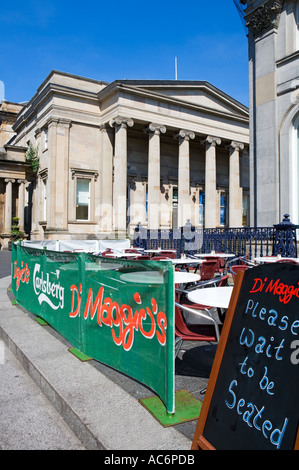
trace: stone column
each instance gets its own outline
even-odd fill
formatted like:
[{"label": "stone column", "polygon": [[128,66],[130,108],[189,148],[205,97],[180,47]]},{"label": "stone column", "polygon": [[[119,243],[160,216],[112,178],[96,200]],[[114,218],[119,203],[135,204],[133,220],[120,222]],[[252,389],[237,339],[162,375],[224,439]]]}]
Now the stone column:
[{"label": "stone column", "polygon": [[243,193],[240,182],[240,151],[244,150],[244,145],[245,144],[233,141],[229,148],[229,214],[229,227],[242,227],[242,214],[243,200],[242,202]]},{"label": "stone column", "polygon": [[41,216],[42,212],[40,207],[43,203],[41,194],[40,193],[41,180],[40,176],[33,182],[32,183],[32,192],[31,209],[29,212],[31,215],[31,233],[38,234],[39,232],[39,221],[43,221]]},{"label": "stone column", "polygon": [[51,118],[48,124],[49,145],[48,166],[47,208],[47,230],[56,232],[67,231],[68,227],[68,205],[69,165],[69,137],[71,122],[70,120]]},{"label": "stone column", "polygon": [[213,136],[208,136],[203,142],[206,147],[205,170],[205,228],[215,228],[217,224],[217,203],[216,180],[216,145],[221,145],[221,139]]},{"label": "stone column", "polygon": [[15,181],[15,179],[12,179],[8,178],[4,180],[6,184],[5,203],[5,212],[4,231],[7,235],[8,234],[10,233],[12,226],[12,185]]},{"label": "stone column", "polygon": [[69,183],[69,147],[70,137],[71,121],[66,119],[59,119],[57,127],[57,141],[56,184],[56,228],[61,231],[65,231],[68,230],[68,214],[69,210],[68,205]]},{"label": "stone column", "polygon": [[162,125],[151,123],[145,130],[149,135],[148,160],[148,229],[158,229],[160,226],[160,206],[161,202],[160,173],[160,134],[166,132],[166,127]]},{"label": "stone column", "polygon": [[135,122],[131,119],[118,116],[110,121],[110,126],[115,128],[114,162],[113,196],[114,227],[116,237],[126,237],[126,216],[127,186],[127,126],[132,127]]},{"label": "stone column", "polygon": [[195,134],[192,132],[184,130],[180,130],[175,136],[179,141],[179,153],[178,176],[178,226],[180,227],[184,226],[187,220],[191,220],[191,212],[190,189],[190,158],[189,145],[190,139],[195,139]]},{"label": "stone column", "polygon": [[100,164],[100,214],[100,226],[99,228],[101,232],[110,233],[112,232],[113,224],[113,142],[112,129],[107,127],[107,125],[102,125],[100,129],[101,135]]},{"label": "stone column", "polygon": [[57,130],[58,118],[51,118],[48,124],[48,137],[49,141],[48,158],[48,174],[47,197],[47,229],[55,229],[56,203],[56,170],[57,148]]},{"label": "stone column", "polygon": [[22,232],[24,229],[24,218],[25,198],[25,186],[26,180],[18,180],[19,187],[18,194],[18,207],[19,227]]}]

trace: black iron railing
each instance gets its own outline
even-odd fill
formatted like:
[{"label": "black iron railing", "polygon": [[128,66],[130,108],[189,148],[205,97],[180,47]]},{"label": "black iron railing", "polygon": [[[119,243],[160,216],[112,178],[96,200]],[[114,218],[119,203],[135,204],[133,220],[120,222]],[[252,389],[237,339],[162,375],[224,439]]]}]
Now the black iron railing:
[{"label": "black iron railing", "polygon": [[279,224],[272,227],[256,227],[201,229],[194,227],[189,223],[178,229],[165,229],[151,230],[144,228],[140,223],[135,229],[133,246],[148,249],[176,249],[178,257],[183,253],[190,254],[210,252],[212,251],[219,252],[233,253],[237,256],[247,256],[251,259],[257,256],[266,256],[279,254],[285,257],[297,257],[297,246],[296,231],[299,227],[291,223],[288,215],[285,215],[283,221]]}]

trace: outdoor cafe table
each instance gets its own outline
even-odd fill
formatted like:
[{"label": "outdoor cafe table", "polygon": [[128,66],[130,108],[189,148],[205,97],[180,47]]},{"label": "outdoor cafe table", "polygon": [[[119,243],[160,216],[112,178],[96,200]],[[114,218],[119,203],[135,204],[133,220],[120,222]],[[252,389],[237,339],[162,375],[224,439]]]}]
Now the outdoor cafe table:
[{"label": "outdoor cafe table", "polygon": [[156,249],[150,249],[144,250],[144,253],[152,254],[164,252],[169,252],[176,253],[176,250],[172,249],[166,249],[158,248]]},{"label": "outdoor cafe table", "polygon": [[175,271],[174,274],[174,280],[175,284],[180,284],[191,283],[199,281],[201,279],[200,275],[192,273],[190,273],[182,271]]},{"label": "outdoor cafe table", "polygon": [[[120,276],[120,279],[124,281],[129,282],[145,284],[145,283],[152,284],[163,284],[164,280],[163,274],[157,271],[133,271],[135,272],[125,273]],[[174,283],[176,284],[191,283],[200,280],[200,275],[178,271],[174,271]]]},{"label": "outdoor cafe table", "polygon": [[116,252],[112,252],[105,256],[107,258],[137,258],[141,255],[140,254],[136,253],[128,253]]},{"label": "outdoor cafe table", "polygon": [[194,256],[199,257],[205,258],[206,257],[226,258],[234,257],[237,255],[230,253],[221,253],[223,252],[218,253],[214,253],[210,252],[212,253],[198,253],[194,254]]},{"label": "outdoor cafe table", "polygon": [[187,295],[188,298],[191,302],[212,307],[222,308],[226,309],[228,308],[233,288],[232,286],[225,286],[223,287],[216,287],[200,288],[189,292]]},{"label": "outdoor cafe table", "polygon": [[196,259],[186,258],[187,259],[182,258],[178,258],[176,259],[170,259],[171,263],[175,265],[182,264],[180,265],[195,264],[199,264],[203,262],[204,261],[200,259]]}]

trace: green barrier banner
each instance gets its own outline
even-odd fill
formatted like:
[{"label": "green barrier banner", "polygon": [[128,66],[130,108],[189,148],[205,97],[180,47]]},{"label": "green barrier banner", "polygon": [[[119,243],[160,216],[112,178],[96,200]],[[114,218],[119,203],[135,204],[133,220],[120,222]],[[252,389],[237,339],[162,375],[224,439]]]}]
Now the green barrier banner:
[{"label": "green barrier banner", "polygon": [[174,414],[174,278],[172,262],[150,261],[132,261],[94,256],[86,253],[64,253],[23,247],[17,244],[12,247],[12,289],[18,303],[32,313],[42,318],[82,353],[118,370],[148,386],[160,397],[166,408],[167,413]]}]

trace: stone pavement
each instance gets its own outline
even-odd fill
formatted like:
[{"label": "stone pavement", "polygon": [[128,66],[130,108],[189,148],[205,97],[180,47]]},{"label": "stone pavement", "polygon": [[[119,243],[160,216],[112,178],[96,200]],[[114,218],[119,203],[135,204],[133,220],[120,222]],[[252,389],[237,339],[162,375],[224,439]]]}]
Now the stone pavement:
[{"label": "stone pavement", "polygon": [[[134,380],[94,360],[83,363],[67,351],[71,345],[48,325],[42,326],[36,322],[35,317],[19,306],[12,305],[13,295],[7,290],[11,281],[10,252],[0,250],[0,393],[2,397],[0,407],[0,449],[95,449],[118,450],[189,450],[194,436],[197,420],[192,421],[165,428],[137,401],[154,395],[153,391]],[[186,389],[202,401],[203,396],[201,392],[207,383],[216,349],[214,344],[185,342],[176,360],[175,368],[176,390]]]}]

